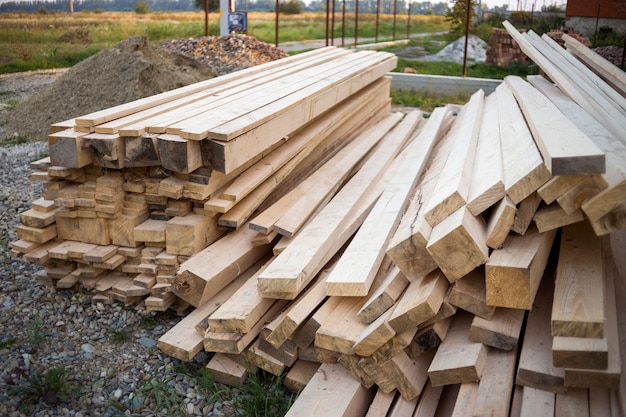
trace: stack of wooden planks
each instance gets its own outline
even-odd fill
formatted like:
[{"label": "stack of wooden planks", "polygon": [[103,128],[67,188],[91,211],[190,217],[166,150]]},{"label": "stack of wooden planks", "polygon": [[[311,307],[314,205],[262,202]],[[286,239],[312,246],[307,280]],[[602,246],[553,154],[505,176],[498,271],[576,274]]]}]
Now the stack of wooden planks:
[{"label": "stack of wooden planks", "polygon": [[[93,299],[144,302],[150,310],[177,308],[186,316],[158,340],[161,351],[187,361],[203,350],[213,353],[207,366],[219,382],[242,386],[249,371],[259,368],[284,378],[286,386],[301,393],[287,415],[366,416],[617,416],[625,409],[626,385],[621,382],[626,330],[626,314],[617,307],[617,298],[626,295],[625,142],[619,73],[586,69],[574,56],[593,67],[584,50],[564,35],[568,51],[551,47],[551,40],[522,35],[506,21],[504,25],[527,55],[546,72],[557,86],[540,77],[509,77],[490,96],[478,90],[457,114],[441,106],[425,118],[420,111],[389,112],[389,82],[383,74],[396,64],[389,54],[352,52],[329,48],[282,60],[195,87],[74,120],[71,128],[51,135],[50,165],[39,162],[32,178],[44,180],[44,195],[21,220],[20,240],[13,243],[14,254],[45,266],[40,278],[60,287],[80,287],[98,292]],[[121,133],[130,126],[145,126],[134,136]],[[117,124],[117,133],[97,130]]]}]

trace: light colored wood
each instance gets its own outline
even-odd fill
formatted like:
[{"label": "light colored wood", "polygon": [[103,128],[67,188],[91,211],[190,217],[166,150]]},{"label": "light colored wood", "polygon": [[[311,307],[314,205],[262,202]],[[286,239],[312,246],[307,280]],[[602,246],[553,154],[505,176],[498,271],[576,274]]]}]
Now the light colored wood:
[{"label": "light colored wood", "polygon": [[485,365],[487,354],[486,347],[482,344],[469,341],[468,337],[472,319],[472,315],[463,311],[459,311],[456,315],[445,339],[437,350],[434,358],[428,370],[431,383],[435,386],[453,384],[476,381],[481,378]]},{"label": "light colored wood", "polygon": [[257,339],[250,345],[245,354],[246,361],[259,368],[275,376],[281,376],[287,367],[286,365],[274,356],[265,350],[260,345],[260,339]]},{"label": "light colored wood", "polygon": [[53,210],[45,212],[37,210],[32,208],[19,213],[20,222],[25,226],[35,228],[42,229],[54,223],[56,219],[56,213],[59,209],[57,208]]},{"label": "light colored wood", "polygon": [[363,118],[362,109],[389,88],[389,82],[382,80],[375,83],[366,90],[357,93],[333,107],[333,111],[321,119],[316,119],[295,135],[291,135],[285,143],[241,174],[222,192],[221,197],[227,199],[236,201],[240,200],[263,181],[268,178],[277,170],[294,157],[302,158],[328,135],[344,123],[351,127]]},{"label": "light colored wood", "polygon": [[553,336],[574,337],[589,337],[594,338],[603,337],[605,321],[605,303],[603,267],[601,240],[596,236],[587,222],[581,222],[563,228],[560,244],[559,259],[555,283],[554,301],[552,311],[551,327]]},{"label": "light colored wood", "polygon": [[600,193],[608,187],[608,183],[604,175],[591,175],[593,176],[588,176],[582,181],[577,184],[557,199],[557,202],[567,214],[571,214],[575,211],[581,208],[584,202]]},{"label": "light colored wood", "polygon": [[378,389],[371,404],[367,411],[366,417],[386,417],[393,403],[396,396],[396,392],[394,391],[387,393],[383,392],[382,390]]},{"label": "light colored wood", "polygon": [[537,296],[534,302],[533,309],[529,312],[517,371],[516,384],[556,393],[565,393],[567,389],[564,384],[564,369],[552,366],[552,338],[549,324],[553,298],[554,284],[553,276],[555,267],[551,267],[546,272]]},{"label": "light colored wood", "polygon": [[505,81],[515,96],[524,114],[543,157],[545,164],[553,175],[591,175],[604,173],[606,168],[604,152],[585,134],[563,114],[559,110],[550,100],[527,82],[516,76],[507,76]]},{"label": "light colored wood", "polygon": [[337,363],[345,367],[351,374],[354,378],[360,382],[363,387],[367,388],[372,388],[377,384],[374,380],[363,368],[359,366],[358,362],[360,357],[356,355],[340,354],[337,359]]},{"label": "light colored wood", "polygon": [[49,241],[57,237],[58,230],[57,229],[57,224],[53,224],[55,223],[49,225],[42,228],[37,228],[28,226],[21,224],[17,226],[17,235],[19,239],[25,240],[38,243],[44,243]]},{"label": "light colored wood", "polygon": [[536,192],[534,192],[519,203],[518,208],[516,213],[512,230],[520,235],[524,235],[531,225],[533,218],[541,203],[541,196]]},{"label": "light colored wood", "polygon": [[[273,83],[267,83],[258,89],[250,89],[239,98],[229,100],[228,105],[197,118],[192,117],[180,124],[183,137],[190,139],[212,138],[226,141],[250,131],[269,120],[273,123],[283,117],[290,117],[303,125],[362,87],[379,78],[395,67],[397,59],[393,54],[376,54],[355,52],[309,69],[304,69],[291,76],[286,76]],[[297,115],[305,112],[303,116]]]},{"label": "light colored wood", "polygon": [[461,384],[458,392],[454,408],[451,417],[468,417],[472,416],[478,390],[478,382],[467,382]]},{"label": "light colored wood", "polygon": [[166,243],[166,221],[160,220],[149,219],[134,228],[134,239],[141,242],[156,243]]},{"label": "light colored wood", "polygon": [[464,205],[433,228],[426,248],[449,281],[453,282],[461,278],[477,267],[485,263],[488,258],[488,248],[486,244],[487,235],[485,221],[480,217],[474,217]]},{"label": "light colored wood", "polygon": [[173,291],[180,298],[195,306],[199,306],[208,300],[242,272],[266,255],[271,249],[270,245],[252,246],[251,239],[256,233],[246,227],[227,234],[183,263],[181,265],[175,281]]},{"label": "light colored wood", "polygon": [[450,327],[453,317],[447,317],[427,326],[420,326],[409,346],[406,347],[405,350],[409,356],[413,359],[425,352],[438,347],[445,338]]},{"label": "light colored wood", "polygon": [[486,304],[486,296],[485,273],[484,267],[477,267],[461,279],[457,280],[450,288],[450,292],[447,298],[448,302],[473,314],[488,320],[493,316],[496,310],[495,306],[490,306]]},{"label": "light colored wood", "polygon": [[577,369],[605,370],[608,366],[608,344],[606,338],[591,338],[569,337],[554,337],[552,345],[552,354],[554,366],[562,368]]},{"label": "light colored wood", "polygon": [[174,217],[167,221],[165,226],[166,242],[166,249],[169,254],[188,256],[192,256],[204,249],[223,235],[224,231],[219,229],[217,225],[217,218],[213,218],[194,214],[189,214],[183,217],[180,216]]},{"label": "light colored wood", "polygon": [[519,309],[510,309],[501,307],[496,309],[494,314],[489,320],[482,317],[475,316],[472,322],[468,338],[472,341],[482,343],[489,346],[503,350],[509,351],[517,347],[525,316],[525,310]]},{"label": "light colored wood", "polygon": [[528,80],[545,94],[566,114],[570,115],[571,120],[597,144],[606,154],[606,173],[604,177],[608,185],[606,189],[594,195],[583,196],[586,201],[580,201],[587,216],[592,219],[597,219],[621,204],[624,200],[626,185],[626,147],[619,137],[610,133],[605,126],[592,117],[570,98],[542,77],[533,77]]},{"label": "light colored wood", "polygon": [[295,393],[300,393],[314,376],[320,366],[320,363],[303,360],[298,360],[290,369],[285,376],[284,382],[285,386]]},{"label": "light colored wood", "polygon": [[[417,332],[417,328],[413,328],[402,333],[397,334],[380,348],[373,354],[359,360],[359,365],[367,372],[372,375],[376,374],[382,364],[387,362],[395,356],[406,349],[411,343]],[[390,390],[396,389],[395,387],[391,387]]]},{"label": "light colored wood", "polygon": [[[389,140],[384,141],[385,146],[377,149],[360,171],[356,174],[310,223],[297,234],[287,247],[266,270],[259,278],[259,290],[263,296],[270,296],[274,293],[291,293],[295,295],[305,287],[320,269],[348,238],[361,223],[380,192],[373,185],[381,178],[404,142],[404,138],[394,135],[392,130],[388,136]],[[387,121],[377,125],[378,134],[385,132],[398,120],[398,116],[391,116]]]},{"label": "light colored wood", "polygon": [[522,406],[520,414],[520,417],[554,417],[554,413],[556,397],[554,393],[526,386],[523,389],[523,395]]},{"label": "light colored wood", "polygon": [[[408,203],[410,194],[414,189],[436,142],[440,138],[445,120],[449,114],[444,108],[436,108],[421,131],[398,156],[395,166],[396,172],[388,182],[382,194],[355,235],[326,281],[327,294],[339,296],[363,296],[367,295],[383,259],[388,242],[395,230]],[[406,130],[402,132],[396,130],[393,134],[406,134],[409,138],[422,120],[422,112],[414,111],[405,116],[402,125]]]},{"label": "light colored wood", "polygon": [[414,281],[437,268],[436,263],[426,248],[432,229],[425,217],[425,205],[434,191],[439,176],[445,164],[453,144],[453,136],[446,134],[439,142],[433,152],[428,170],[420,181],[418,188],[412,197],[394,235],[390,240],[386,253],[402,271],[409,281]]},{"label": "light colored wood", "polygon": [[339,297],[330,297],[322,302],[320,305],[310,318],[306,319],[306,321],[293,336],[294,341],[301,349],[305,349],[314,343],[317,330],[327,321],[341,300]]},{"label": "light colored wood", "polygon": [[497,249],[501,247],[512,229],[514,225],[517,209],[514,203],[508,196],[505,196],[494,208],[487,222],[487,236],[486,245],[493,249]]},{"label": "light colored wood", "polygon": [[242,387],[247,377],[249,371],[248,368],[252,364],[244,364],[244,359],[243,355],[237,355],[221,353],[215,353],[207,363],[206,368],[211,374],[215,382],[221,383],[229,386]]},{"label": "light colored wood", "polygon": [[102,218],[66,218],[57,216],[56,223],[58,238],[65,240],[73,240],[102,245],[107,245],[114,243],[111,238],[110,233],[110,229],[108,219]]},{"label": "light colored wood", "polygon": [[[569,175],[567,176],[554,176],[538,189],[537,192],[546,204],[551,204],[577,184],[585,179],[585,175]],[[537,86],[537,83],[531,81],[532,86]],[[541,80],[545,80],[542,76]]]},{"label": "light colored wood", "polygon": [[555,204],[554,204],[540,208],[535,214],[533,218],[535,224],[539,232],[541,233],[560,228],[574,223],[581,222],[585,219],[583,212],[579,209],[568,215],[561,207]]},{"label": "light colored wood", "polygon": [[517,349],[506,351],[494,348],[488,348],[487,361],[480,381],[473,412],[474,417],[490,416],[509,416],[512,389],[516,369]]},{"label": "light colored wood", "polygon": [[185,96],[212,86],[218,85],[228,81],[239,79],[267,71],[271,71],[289,62],[298,61],[304,58],[308,58],[312,54],[329,53],[335,48],[321,48],[320,50],[299,56],[294,56],[281,60],[273,61],[215,78],[183,87],[156,95],[88,114],[75,119],[76,125],[87,126],[93,126],[107,122],[142,110],[159,104]]},{"label": "light colored wood", "polygon": [[419,401],[415,410],[412,417],[434,417],[436,412],[444,389],[444,386],[433,387],[429,382],[427,382],[420,397]]},{"label": "light colored wood", "polygon": [[391,265],[387,268],[381,267],[379,274],[386,274],[386,276],[378,289],[371,293],[361,309],[356,316],[364,323],[370,323],[377,319],[382,314],[394,305],[409,284],[408,280],[396,266]]},{"label": "light colored wood", "polygon": [[565,385],[570,386],[586,388],[597,388],[610,390],[614,390],[620,387],[621,366],[619,334],[618,325],[616,299],[617,294],[616,287],[616,282],[621,279],[617,270],[611,249],[610,238],[606,237],[602,239],[603,265],[603,270],[605,275],[606,319],[605,331],[608,347],[608,352],[607,365],[606,369],[591,370],[583,369],[565,369]]},{"label": "light colored wood", "polygon": [[364,301],[363,297],[341,297],[341,300],[332,313],[316,332],[315,337],[315,346],[349,355],[354,353],[353,347],[367,327],[367,325],[359,321],[355,314],[360,310]]},{"label": "light colored wood", "polygon": [[449,286],[449,282],[440,270],[436,270],[426,275],[420,280],[411,282],[391,313],[389,320],[389,324],[397,333],[401,333],[413,327],[415,327],[434,317],[440,309]]},{"label": "light colored wood", "polygon": [[499,119],[496,94],[491,94],[485,98],[484,109],[482,116],[475,157],[467,201],[468,210],[475,216],[480,214],[505,196],[502,168],[502,161],[499,123],[495,122]]},{"label": "light colored wood", "polygon": [[[521,111],[512,93],[507,85],[503,83],[496,88],[496,95],[498,102],[501,146],[504,183],[507,195],[517,204],[525,199],[550,179],[551,175],[544,163],[535,143]],[[519,158],[519,155],[524,155],[524,158]]]},{"label": "light colored wood", "polygon": [[608,82],[612,86],[623,94],[626,94],[626,76],[623,71],[594,51],[584,45],[574,37],[564,34],[562,39],[564,39],[567,50],[592,69]]},{"label": "light colored wood", "polygon": [[396,332],[389,324],[387,321],[392,311],[388,310],[371,323],[362,331],[352,348],[355,354],[361,356],[368,356],[372,354],[388,341],[395,336]]},{"label": "light colored wood", "polygon": [[[435,352],[433,351],[427,352],[412,360],[404,351],[400,351],[389,360],[381,364],[378,370],[378,377],[387,378],[392,386],[394,386],[405,400],[410,400],[419,397],[428,381],[429,376],[427,371]],[[372,372],[372,368],[368,368],[368,372]]]},{"label": "light colored wood", "polygon": [[554,239],[557,231],[549,231],[541,234],[534,228],[522,236],[510,235],[502,248],[492,252],[486,265],[486,290],[487,304],[499,307],[515,308],[530,310],[533,306],[533,302],[543,275]]},{"label": "light colored wood", "polygon": [[555,417],[590,417],[589,410],[589,405],[588,390],[580,388],[570,388],[566,394],[557,394],[555,404]]},{"label": "light colored wood", "polygon": [[476,147],[484,103],[484,92],[480,90],[472,95],[469,102],[465,104],[448,135],[454,135],[454,144],[439,178],[433,194],[426,205],[425,214],[427,221],[434,227],[466,203],[468,197]]},{"label": "light colored wood", "polygon": [[417,397],[411,400],[406,400],[400,396],[394,403],[389,411],[388,417],[398,417],[411,416],[415,409],[418,403],[419,397]]},{"label": "light colored wood", "polygon": [[615,135],[619,135],[624,130],[626,121],[621,114],[605,96],[599,94],[593,87],[586,85],[584,81],[577,77],[569,67],[562,67],[554,64],[538,51],[535,46],[531,44],[529,35],[523,36],[513,28],[507,21],[505,27],[509,33],[518,43],[525,54],[531,58],[559,87],[582,106],[597,119],[607,126]]},{"label": "light colored wood", "polygon": [[[356,417],[365,415],[374,396],[375,390],[365,388],[349,374],[347,370],[340,365],[322,364],[318,369],[316,373],[292,405],[285,417],[299,417],[305,415]],[[322,397],[325,401],[319,401]]]}]

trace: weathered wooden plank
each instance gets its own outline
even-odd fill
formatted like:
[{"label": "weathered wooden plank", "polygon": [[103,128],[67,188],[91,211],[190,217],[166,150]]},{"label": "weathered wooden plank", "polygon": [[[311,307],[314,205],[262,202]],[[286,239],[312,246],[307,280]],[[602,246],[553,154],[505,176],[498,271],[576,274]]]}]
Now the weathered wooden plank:
[{"label": "weathered wooden plank", "polygon": [[448,302],[486,320],[490,320],[496,311],[496,307],[492,306],[486,304],[486,295],[485,272],[484,267],[480,267],[473,270],[461,279],[457,280],[451,287],[447,299]]},{"label": "weathered wooden plank", "polygon": [[555,402],[555,417],[590,417],[589,410],[589,403],[588,390],[581,388],[570,388],[566,394],[557,394]]},{"label": "weathered wooden plank", "polygon": [[501,307],[496,309],[494,315],[489,319],[477,316],[474,317],[470,330],[469,337],[471,341],[483,343],[485,345],[508,351],[514,349],[518,344],[525,316],[525,310],[504,308]]},{"label": "weathered wooden plank", "polygon": [[72,129],[68,129],[59,132],[53,133],[48,136],[48,142],[51,164],[69,168],[79,168],[87,166],[93,162],[92,149],[88,146],[84,137],[86,133],[77,132]]},{"label": "weathered wooden plank", "polygon": [[520,413],[520,417],[554,417],[554,413],[556,397],[554,393],[526,386],[523,389],[523,396],[522,405]]},{"label": "weathered wooden plank", "polygon": [[579,209],[568,215],[561,207],[556,204],[552,204],[541,208],[536,212],[533,218],[535,224],[539,232],[542,233],[547,231],[556,229],[575,223],[583,221],[585,217],[581,209]]},{"label": "weathered wooden plank", "polygon": [[488,348],[486,364],[479,385],[473,412],[473,416],[478,417],[505,416],[509,415],[513,383],[516,367],[517,349],[506,351],[494,348]]}]

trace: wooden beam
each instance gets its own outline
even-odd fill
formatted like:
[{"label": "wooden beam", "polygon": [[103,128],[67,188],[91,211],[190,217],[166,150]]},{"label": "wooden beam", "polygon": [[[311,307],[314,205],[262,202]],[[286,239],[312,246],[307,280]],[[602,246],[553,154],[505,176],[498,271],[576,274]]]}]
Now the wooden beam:
[{"label": "wooden beam", "polygon": [[545,269],[556,232],[552,231],[539,233],[536,229],[532,229],[523,236],[510,235],[502,248],[492,252],[486,265],[486,290],[487,304],[499,307],[531,309]]},{"label": "wooden beam", "polygon": [[506,194],[493,210],[487,222],[487,236],[486,245],[493,249],[499,249],[504,243],[515,222],[515,217],[517,210],[516,206]]},{"label": "wooden beam", "polygon": [[[347,247],[337,265],[326,280],[327,294],[339,296],[363,296],[367,295],[385,254],[385,249],[391,236],[394,232],[408,203],[410,195],[413,191],[435,144],[442,134],[442,129],[449,114],[447,110],[438,107],[433,113],[419,133],[400,154],[395,166],[396,172],[388,182],[382,194]],[[409,136],[416,129],[422,119],[421,112],[415,111],[406,115],[403,123]]]},{"label": "wooden beam", "polygon": [[560,244],[559,258],[555,283],[554,302],[552,310],[551,328],[553,336],[598,338],[604,336],[605,312],[604,277],[602,265],[602,251],[601,242],[587,222],[581,222],[563,228]]},{"label": "wooden beam", "polygon": [[[380,191],[372,195],[374,190],[372,186],[381,178],[385,170],[392,162],[406,138],[395,134],[393,129],[389,134],[384,148],[379,148],[363,167],[324,208],[293,240],[259,278],[259,290],[263,296],[270,296],[274,293],[291,293],[295,296],[315,275],[319,270],[347,240],[361,223],[373,205]],[[396,115],[375,126],[378,135],[383,135],[399,119]]]},{"label": "wooden beam", "polygon": [[502,168],[502,161],[499,123],[496,122],[499,118],[496,94],[490,94],[485,101],[476,148],[476,152],[467,201],[468,210],[475,216],[480,214],[505,196]]},{"label": "wooden beam", "polygon": [[461,279],[457,280],[451,287],[447,299],[448,302],[473,314],[488,320],[492,318],[497,308],[486,304],[486,295],[485,272],[484,267],[480,267],[473,270]]},{"label": "wooden beam", "polygon": [[520,413],[520,417],[554,417],[554,413],[556,397],[554,393],[526,386],[523,389],[523,396],[522,405]]},{"label": "wooden beam", "polygon": [[396,266],[391,266],[388,268],[381,267],[379,274],[385,274],[384,280],[376,291],[372,292],[357,315],[360,320],[365,323],[370,323],[377,319],[382,314],[394,305],[403,293],[409,283],[406,278]]},{"label": "wooden beam", "polygon": [[540,208],[535,214],[533,218],[535,224],[539,232],[542,233],[550,230],[554,230],[575,223],[583,221],[585,217],[581,209],[579,209],[568,215],[561,207],[556,204]]},{"label": "wooden beam", "polygon": [[[496,95],[498,100],[500,133],[504,182],[506,193],[516,204],[525,199],[551,178],[551,174],[544,163],[535,143],[521,111],[512,93],[507,84],[503,83],[496,88]],[[526,155],[522,160],[518,155]]]},{"label": "wooden beam", "polygon": [[470,330],[469,339],[474,342],[479,342],[495,348],[508,351],[512,350],[518,346],[521,332],[525,316],[525,310],[504,308],[500,307],[495,310],[495,314],[489,319],[477,316],[474,317]]},{"label": "wooden beam", "polygon": [[505,416],[509,415],[513,383],[516,367],[517,349],[506,351],[494,348],[488,348],[486,364],[479,385],[473,411],[473,416],[479,417],[484,416],[493,416],[498,415]]},{"label": "wooden beam", "polygon": [[484,103],[484,92],[480,90],[473,94],[469,102],[465,104],[451,130],[448,134],[454,136],[454,144],[439,178],[433,194],[427,203],[425,210],[425,215],[428,222],[434,227],[465,204],[468,198],[470,181],[472,173],[474,158]]},{"label": "wooden beam", "polygon": [[93,162],[93,158],[92,151],[84,137],[86,133],[77,132],[72,129],[68,129],[59,132],[53,133],[48,136],[48,142],[51,164],[69,168],[79,168],[87,166]]},{"label": "wooden beam", "polygon": [[[356,380],[350,374],[347,370],[340,365],[322,364],[318,369],[315,375],[300,394],[298,398],[292,405],[285,417],[297,417],[309,414],[327,416],[347,417],[365,415],[374,396],[375,390],[365,388]],[[325,401],[318,401],[323,397]]]}]

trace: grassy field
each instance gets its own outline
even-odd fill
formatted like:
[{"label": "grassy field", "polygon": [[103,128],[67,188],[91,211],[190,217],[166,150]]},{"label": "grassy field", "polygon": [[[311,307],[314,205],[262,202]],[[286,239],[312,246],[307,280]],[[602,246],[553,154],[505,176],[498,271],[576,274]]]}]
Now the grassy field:
[{"label": "grassy field", "polygon": [[[0,14],[0,73],[20,72],[29,70],[68,67],[130,36],[145,35],[150,41],[158,43],[174,39],[205,36],[205,18],[203,12],[168,12],[141,14],[121,12],[117,13],[33,14]],[[281,15],[279,26],[279,43],[309,39],[324,39],[326,34],[325,15],[321,13],[303,13],[298,15]],[[248,34],[268,43],[275,43],[275,15],[271,13],[250,13],[248,17]],[[441,16],[412,16],[410,23],[411,34],[447,31],[448,26]],[[376,36],[375,15],[359,15],[358,38],[372,38]],[[381,15],[379,27],[379,40],[390,39],[394,31],[392,15]],[[397,16],[395,28],[396,38],[406,37],[407,16]],[[347,15],[344,33],[350,45],[354,38],[354,15]],[[219,35],[218,14],[210,14],[209,19],[209,34]],[[342,32],[340,17],[335,24],[335,36],[341,36]]]}]

